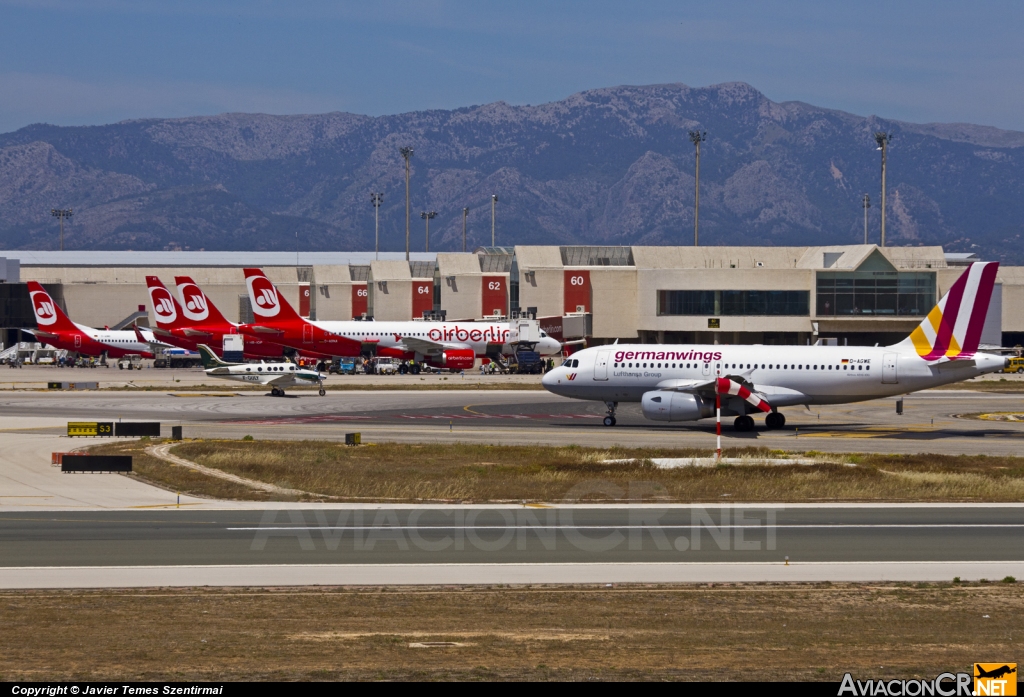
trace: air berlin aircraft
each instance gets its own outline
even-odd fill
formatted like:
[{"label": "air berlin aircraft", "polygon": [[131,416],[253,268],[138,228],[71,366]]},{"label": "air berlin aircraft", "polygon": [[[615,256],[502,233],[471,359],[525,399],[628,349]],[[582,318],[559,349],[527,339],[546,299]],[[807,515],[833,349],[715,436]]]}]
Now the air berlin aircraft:
[{"label": "air berlin aircraft", "polygon": [[566,397],[605,402],[608,408],[605,426],[615,426],[615,409],[619,402],[640,402],[644,417],[659,421],[692,421],[715,416],[716,393],[720,397],[723,415],[736,416],[734,425],[737,431],[751,431],[755,425],[750,413],[766,413],[765,426],[769,429],[783,428],[786,419],[777,409],[790,406],[852,403],[912,392],[956,382],[1004,369],[1009,359],[997,355],[977,352],[998,268],[998,262],[972,263],[907,339],[889,347],[820,346],[622,345],[591,347],[575,353],[563,365],[546,374],[542,381],[547,390]]},{"label": "air berlin aircraft", "polygon": [[[196,351],[199,344],[207,344],[220,355],[224,335],[238,334],[238,325],[226,319],[191,278],[184,276],[175,277],[181,304],[156,276],[147,276],[146,280],[154,318],[157,326],[152,332],[159,340],[181,348]],[[282,358],[284,349],[282,345],[263,341],[258,338],[246,338],[244,342],[244,354],[246,358]]]},{"label": "air berlin aircraft", "polygon": [[[245,269],[245,276],[254,315],[254,324],[240,326],[239,331],[249,336],[262,337],[304,351],[308,349],[337,356],[358,355],[372,349],[377,355],[405,359],[425,360],[433,366],[454,369],[472,369],[476,358],[500,353],[509,354],[512,350],[509,344],[510,323],[468,322],[431,322],[413,321],[391,322],[363,321],[310,321],[299,316],[260,269]],[[535,350],[544,356],[560,352],[560,343],[543,332]]]},{"label": "air berlin aircraft", "polygon": [[130,354],[150,358],[154,357],[148,342],[156,342],[154,335],[147,329],[139,329],[147,342],[139,342],[134,330],[124,331],[101,330],[75,323],[68,318],[38,282],[29,280],[27,284],[38,328],[25,330],[35,336],[41,341],[58,348],[89,356],[100,356],[104,354],[112,358],[120,358]]}]

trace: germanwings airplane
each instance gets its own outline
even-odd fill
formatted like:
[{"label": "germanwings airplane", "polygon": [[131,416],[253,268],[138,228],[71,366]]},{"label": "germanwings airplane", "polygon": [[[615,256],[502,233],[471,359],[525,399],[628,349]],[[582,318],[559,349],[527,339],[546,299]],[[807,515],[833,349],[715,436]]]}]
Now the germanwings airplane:
[{"label": "germanwings airplane", "polygon": [[841,404],[897,395],[951,383],[1003,369],[1009,362],[1005,357],[977,352],[998,268],[998,262],[972,263],[907,339],[888,347],[821,346],[661,345],[616,345],[587,348],[576,353],[560,367],[546,374],[542,381],[547,390],[566,397],[605,402],[609,410],[603,424],[614,427],[616,406],[620,402],[640,402],[644,417],[658,421],[694,421],[716,415],[716,392],[721,398],[722,415],[736,416],[734,426],[737,431],[751,431],[755,425],[751,413],[764,412],[767,429],[783,428],[786,419],[778,408],[799,405]]},{"label": "germanwings airplane", "polygon": [[[180,299],[180,303],[156,276],[147,276],[146,280],[156,326],[152,333],[160,340],[180,348],[197,351],[199,344],[206,344],[221,356],[224,335],[238,334],[238,324],[228,321],[196,284],[188,276],[176,276],[175,281]],[[284,346],[248,336],[244,343],[244,357],[249,358],[283,358]]]},{"label": "germanwings airplane", "polygon": [[38,282],[29,280],[27,285],[38,328],[23,330],[32,334],[41,341],[58,348],[89,356],[100,356],[104,354],[112,358],[120,358],[130,354],[138,354],[145,358],[154,358],[149,342],[156,342],[154,335],[147,330],[140,330],[146,342],[139,341],[134,330],[116,331],[105,329],[101,330],[75,323],[68,318]]},{"label": "germanwings airplane", "polygon": [[[359,355],[371,349],[378,355],[404,359],[423,359],[433,366],[458,370],[474,368],[476,358],[500,353],[509,354],[512,350],[509,344],[510,323],[468,322],[431,322],[411,321],[389,322],[367,321],[311,321],[299,316],[260,269],[245,269],[245,276],[254,315],[254,324],[240,326],[238,330],[247,336],[261,337],[300,350],[311,350],[336,356]],[[561,350],[559,342],[543,333],[535,349],[542,355],[553,355]]]}]

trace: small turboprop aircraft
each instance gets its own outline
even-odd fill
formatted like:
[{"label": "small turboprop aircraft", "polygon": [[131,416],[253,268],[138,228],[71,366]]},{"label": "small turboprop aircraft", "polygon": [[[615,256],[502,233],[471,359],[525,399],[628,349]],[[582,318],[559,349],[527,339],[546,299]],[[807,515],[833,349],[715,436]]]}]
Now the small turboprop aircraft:
[{"label": "small turboprop aircraft", "polygon": [[206,374],[212,377],[270,386],[272,396],[285,396],[284,388],[297,385],[319,384],[319,396],[325,396],[323,384],[324,376],[319,372],[302,368],[291,362],[259,363],[228,363],[219,358],[207,344],[199,344],[198,348]]}]

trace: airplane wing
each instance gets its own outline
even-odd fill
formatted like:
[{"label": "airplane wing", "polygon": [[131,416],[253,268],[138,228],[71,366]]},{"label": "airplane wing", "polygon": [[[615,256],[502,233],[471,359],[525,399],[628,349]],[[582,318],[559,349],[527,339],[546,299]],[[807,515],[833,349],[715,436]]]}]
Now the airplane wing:
[{"label": "airplane wing", "polygon": [[31,334],[45,342],[59,339],[59,335],[47,332],[37,329],[24,329],[23,331]]},{"label": "airplane wing", "polygon": [[284,334],[284,331],[279,329],[254,324],[249,326],[249,328],[258,333],[271,335],[280,335]]},{"label": "airplane wing", "polygon": [[138,325],[132,325],[134,330],[137,341],[148,345],[153,353],[156,353],[163,349],[169,348],[173,348],[173,345],[160,342],[155,340],[148,340],[141,331]]},{"label": "airplane wing", "polygon": [[452,350],[459,349],[464,350],[473,348],[469,345],[464,343],[448,342],[438,342],[416,337],[403,337],[402,342],[408,350],[416,352],[425,355],[437,355],[446,350]]}]

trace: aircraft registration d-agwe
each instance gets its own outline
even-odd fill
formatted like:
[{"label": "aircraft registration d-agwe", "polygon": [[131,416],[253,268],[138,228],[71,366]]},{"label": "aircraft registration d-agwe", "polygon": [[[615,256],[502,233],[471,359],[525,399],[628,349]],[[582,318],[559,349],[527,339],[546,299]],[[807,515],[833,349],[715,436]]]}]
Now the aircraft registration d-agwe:
[{"label": "aircraft registration d-agwe", "polygon": [[956,382],[1003,369],[1010,359],[978,350],[998,268],[996,261],[971,264],[907,339],[887,347],[824,346],[704,345],[608,345],[583,349],[541,380],[548,391],[567,397],[605,402],[609,410],[603,424],[614,427],[616,406],[620,402],[640,402],[643,416],[655,421],[687,422],[715,416],[717,392],[723,416],[736,416],[733,427],[740,432],[754,429],[753,413],[764,413],[767,429],[783,428],[786,417],[777,409],[788,406],[842,404],[902,394]]},{"label": "aircraft registration d-agwe", "polygon": [[27,285],[38,328],[24,330],[46,344],[83,355],[92,356],[106,355],[111,358],[121,358],[127,355],[140,355],[144,358],[154,358],[150,345],[158,341],[148,329],[140,329],[145,341],[139,341],[135,330],[120,330],[98,329],[78,324],[69,319],[44,288],[37,281],[28,281]]},{"label": "aircraft registration d-agwe", "polygon": [[[223,338],[227,335],[238,334],[238,325],[226,319],[191,278],[184,276],[175,277],[180,303],[156,276],[147,276],[146,280],[156,328],[152,330],[158,340],[177,347],[195,351],[201,342],[211,347],[217,355],[222,355]],[[248,336],[244,343],[244,354],[246,358],[284,358],[284,346]]]},{"label": "aircraft registration d-agwe", "polygon": [[324,376],[317,371],[302,368],[291,362],[257,363],[228,363],[219,358],[207,344],[199,344],[197,348],[201,357],[205,373],[212,377],[271,386],[272,396],[285,396],[284,388],[297,385],[319,384],[319,396],[325,396],[325,390],[323,386]]},{"label": "aircraft registration d-agwe", "polygon": [[[509,343],[511,328],[510,322],[347,321],[316,321],[303,318],[294,310],[260,269],[246,268],[245,275],[254,316],[253,324],[239,326],[239,331],[248,336],[261,337],[300,350],[310,350],[337,356],[356,356],[371,350],[378,355],[402,359],[424,360],[435,367],[459,370],[473,368],[477,357],[513,353]],[[554,355],[562,349],[559,342],[543,332],[534,350],[543,355]]]}]

